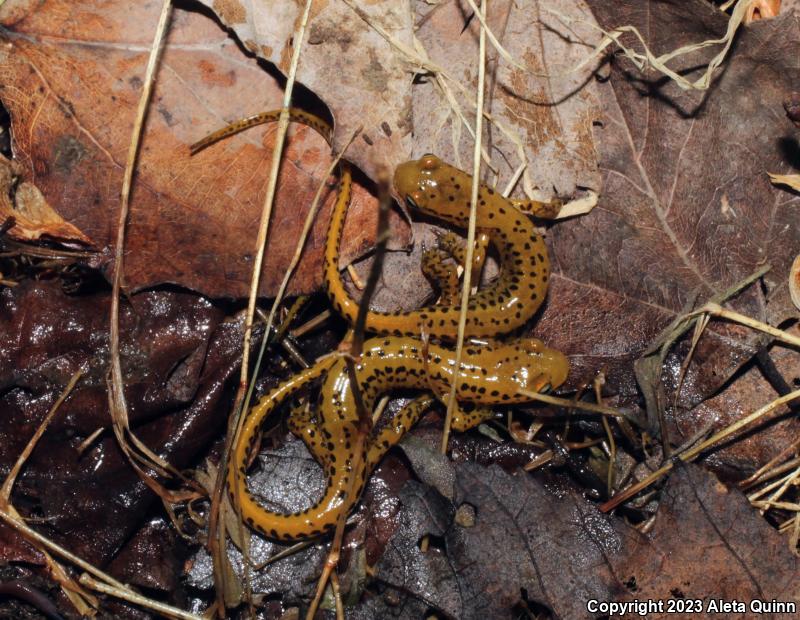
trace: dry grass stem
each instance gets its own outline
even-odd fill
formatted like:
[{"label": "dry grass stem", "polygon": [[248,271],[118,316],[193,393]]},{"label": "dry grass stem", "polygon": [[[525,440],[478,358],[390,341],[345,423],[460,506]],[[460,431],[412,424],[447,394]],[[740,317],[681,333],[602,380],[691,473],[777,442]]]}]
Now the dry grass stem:
[{"label": "dry grass stem", "polygon": [[[359,472],[364,464],[366,439],[372,429],[372,412],[367,410],[359,387],[356,365],[362,353],[366,323],[370,301],[377,287],[381,274],[389,236],[389,216],[391,201],[391,177],[388,169],[382,167],[378,169],[377,182],[379,199],[375,254],[359,305],[358,312],[353,326],[348,354],[345,356],[346,368],[358,416],[358,427],[353,446],[354,456],[350,465],[352,472]],[[354,475],[349,478],[345,499],[338,516],[330,550],[320,577],[314,599],[307,612],[306,619],[313,620],[328,581],[331,580],[337,613],[337,620],[344,620],[343,609],[338,588],[333,586],[333,580],[337,578],[335,570],[339,560],[348,514],[356,502],[355,486],[358,476]]]},{"label": "dry grass stem", "polygon": [[533,401],[538,401],[570,409],[576,409],[618,418],[625,418],[626,414],[618,410],[603,405],[562,398],[546,394],[524,390],[518,392]]},{"label": "dry grass stem", "polygon": [[176,618],[182,620],[202,620],[202,617],[142,596],[126,587],[119,588],[96,580],[84,572],[78,580],[81,584],[102,593],[108,594],[120,599],[125,600],[141,607],[152,610],[168,618]]},{"label": "dry grass stem", "polygon": [[777,408],[800,397],[800,390],[796,390],[778,398],[745,417],[726,427],[708,439],[678,456],[639,482],[633,485],[599,507],[604,512],[608,512],[631,497],[637,494],[668,472],[674,467],[675,459],[684,462],[689,462],[706,450],[726,440],[731,436],[763,418]]},{"label": "dry grass stem", "polygon": [[[124,269],[124,253],[126,226],[130,207],[130,192],[141,139],[142,130],[147,111],[161,48],[171,13],[171,0],[164,0],[150,53],[129,147],[120,198],[120,211],[118,220],[109,325],[110,363],[109,402],[113,428],[119,444],[129,461],[143,481],[162,497],[170,494],[143,469],[151,469],[160,475],[180,475],[171,466],[147,447],[130,431],[119,350],[119,305]],[[128,438],[139,452],[135,451],[128,442]]]},{"label": "dry grass stem", "polygon": [[[294,47],[286,82],[281,112],[278,122],[267,187],[257,235],[255,257],[244,324],[243,347],[239,387],[236,394],[222,456],[220,472],[214,488],[209,518],[209,544],[215,567],[214,575],[217,594],[217,614],[224,614],[225,604],[221,598],[226,590],[224,565],[225,527],[219,518],[231,447],[239,439],[244,418],[242,414],[245,404],[250,400],[245,398],[248,382],[249,362],[252,333],[264,255],[282,155],[289,124],[289,112],[296,75],[311,7],[311,0],[306,0],[302,15],[294,36]],[[248,537],[243,535],[244,575],[246,597],[250,600],[249,560]],[[239,526],[242,534],[245,529],[240,517]],[[238,495],[239,484],[235,484],[234,493]],[[265,333],[264,338],[268,338],[269,333]],[[239,476],[235,470],[234,476]]]},{"label": "dry grass stem", "polygon": [[[738,0],[728,21],[726,32],[722,38],[705,40],[697,43],[684,46],[658,56],[654,55],[646,43],[642,34],[634,26],[621,26],[608,31],[587,20],[575,20],[554,9],[545,7],[545,11],[568,23],[579,21],[602,33],[603,38],[588,57],[568,71],[554,74],[542,74],[526,68],[528,72],[543,77],[560,77],[579,71],[601,55],[610,45],[616,44],[630,61],[640,70],[652,69],[668,77],[683,90],[708,90],[715,73],[729,52],[737,31],[745,19],[751,0]],[[716,45],[722,45],[722,49],[709,61],[703,74],[694,81],[690,81],[668,67],[667,63],[676,58]],[[626,33],[634,36],[642,47],[642,52],[638,52],[622,43],[620,38]]]},{"label": "dry grass stem", "polygon": [[446,454],[453,415],[456,405],[456,393],[459,380],[460,370],[471,286],[472,267],[475,243],[477,206],[480,187],[480,170],[482,147],[484,93],[485,89],[486,49],[486,29],[483,25],[488,0],[482,0],[480,8],[476,13],[481,20],[479,43],[477,95],[476,105],[473,162],[469,220],[467,234],[466,252],[462,285],[453,377],[447,402],[446,414],[441,445],[441,452]]},{"label": "dry grass stem", "polygon": [[312,331],[329,319],[331,315],[330,310],[325,310],[305,323],[290,331],[290,334],[295,338],[299,338],[309,332]]},{"label": "dry grass stem", "polygon": [[709,302],[699,309],[687,316],[699,316],[707,313],[713,316],[736,322],[767,334],[778,340],[796,347],[800,347],[800,338],[782,330],[773,327],[767,324],[737,312],[723,308],[717,303]]},{"label": "dry grass stem", "polygon": [[41,437],[50,423],[55,414],[63,403],[68,397],[83,373],[83,369],[79,369],[73,375],[64,389],[18,457],[0,489],[0,496],[4,502],[10,502],[11,491],[19,472],[22,468]]},{"label": "dry grass stem", "polygon": [[[6,510],[10,516],[22,522],[22,518],[11,503],[11,493],[18,474],[60,407],[67,398],[82,375],[83,370],[79,370],[72,377],[19,456],[16,462],[10,471],[0,491],[0,510]],[[92,615],[99,604],[93,596],[86,592],[69,576],[61,565],[40,545],[35,545],[42,554],[53,578],[61,586],[62,590],[78,612],[83,615]]]}]

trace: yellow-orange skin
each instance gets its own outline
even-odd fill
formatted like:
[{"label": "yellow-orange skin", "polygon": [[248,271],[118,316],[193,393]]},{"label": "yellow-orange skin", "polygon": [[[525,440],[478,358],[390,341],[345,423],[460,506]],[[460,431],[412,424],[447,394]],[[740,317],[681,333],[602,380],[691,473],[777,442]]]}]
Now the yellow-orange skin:
[{"label": "yellow-orange skin", "polygon": [[[500,275],[493,283],[470,298],[465,331],[465,337],[491,337],[507,333],[524,324],[535,314],[545,298],[550,272],[550,264],[546,245],[529,218],[519,210],[523,207],[533,213],[553,216],[547,203],[529,202],[515,204],[482,183],[479,190],[476,217],[477,233],[486,235],[499,254]],[[472,176],[445,163],[433,155],[426,155],[420,159],[397,166],[394,177],[395,190],[409,206],[457,227],[466,228],[469,219]],[[381,334],[417,337],[423,334],[449,341],[456,340],[460,305],[428,305],[417,310],[393,312],[367,312],[365,331]],[[346,212],[350,199],[351,183],[349,174],[343,174],[340,190],[326,241],[325,258],[325,286],[335,310],[353,324],[357,316],[359,303],[346,291],[339,267],[339,250]]]},{"label": "yellow-orange skin", "polygon": [[[455,366],[455,353],[447,348],[415,339],[421,332],[445,340],[455,340],[459,308],[455,305],[433,305],[409,312],[388,313],[368,312],[366,330],[387,335],[366,341],[355,379],[366,409],[371,412],[380,396],[395,389],[420,389],[427,393],[400,411],[378,432],[373,431],[363,444],[363,454],[357,460],[355,450],[359,419],[344,359],[328,357],[276,387],[247,412],[240,437],[234,448],[228,475],[229,494],[248,525],[272,538],[290,540],[314,537],[333,528],[342,512],[349,512],[359,498],[366,480],[380,459],[436,400],[428,394],[448,394]],[[477,214],[477,229],[495,246],[500,258],[501,274],[493,284],[470,299],[466,336],[492,337],[509,332],[527,321],[537,310],[545,297],[549,275],[549,261],[545,244],[521,209],[543,217],[553,217],[559,207],[532,201],[510,201],[481,184]],[[476,426],[490,414],[483,406],[519,403],[528,399],[519,392],[556,388],[564,382],[570,369],[566,356],[530,337],[503,344],[468,345],[463,351],[456,394],[457,406],[452,428],[462,431]],[[285,515],[262,507],[246,486],[246,470],[253,457],[263,421],[280,405],[319,379],[323,381],[317,413],[297,409],[288,421],[293,433],[302,438],[324,470],[327,478],[322,498],[304,511]],[[460,228],[467,226],[471,177],[431,155],[398,166],[394,181],[397,193],[412,206]],[[335,309],[353,322],[359,307],[346,291],[338,268],[341,234],[351,192],[350,166],[342,163],[340,188],[328,235],[325,254],[325,284]],[[193,152],[254,125],[278,120],[280,112],[272,110],[234,123],[192,145]],[[331,128],[325,121],[303,111],[291,109],[290,119],[311,126],[330,142]]]},{"label": "yellow-orange skin", "polygon": [[[243,518],[248,525],[271,538],[290,540],[314,537],[333,528],[342,511],[349,512],[360,496],[367,478],[382,457],[435,401],[432,397],[414,401],[395,415],[387,425],[367,438],[360,459],[355,459],[359,418],[344,358],[326,358],[276,387],[247,412],[240,440],[234,448],[228,481],[232,500],[239,503]],[[246,470],[253,457],[262,424],[276,408],[319,378],[323,378],[320,399],[313,416],[297,411],[289,418],[291,431],[302,438],[325,472],[326,482],[322,498],[304,511],[288,514],[268,510],[250,493],[246,483]],[[456,397],[459,404],[498,405],[526,402],[521,390],[539,392],[544,386],[556,387],[562,384],[568,374],[568,361],[562,353],[544,346],[538,339],[526,338],[502,345],[466,346],[462,354]],[[366,410],[371,412],[381,395],[397,389],[416,389],[447,395],[455,366],[455,352],[410,337],[375,337],[366,342],[361,360],[356,366],[356,379]],[[453,419],[453,429],[463,432],[485,420],[488,412],[482,409],[468,410],[461,406]]]}]

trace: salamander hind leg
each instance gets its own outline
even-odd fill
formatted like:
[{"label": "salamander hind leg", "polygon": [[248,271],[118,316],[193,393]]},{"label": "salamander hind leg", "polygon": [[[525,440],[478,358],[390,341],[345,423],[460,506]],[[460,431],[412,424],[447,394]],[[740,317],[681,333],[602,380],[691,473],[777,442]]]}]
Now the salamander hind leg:
[{"label": "salamander hind leg", "polygon": [[[462,239],[453,232],[448,231],[444,233],[437,233],[437,242],[440,249],[448,254],[460,265],[464,268],[466,261],[466,249]],[[489,237],[484,233],[479,233],[476,237],[472,260],[472,282],[476,283],[486,259],[489,242]]]},{"label": "salamander hind leg", "polygon": [[287,419],[287,425],[291,433],[303,440],[310,453],[320,464],[324,468],[328,466],[330,461],[330,452],[326,447],[317,421],[312,413],[310,402],[306,401],[294,405]]},{"label": "salamander hind leg", "polygon": [[368,474],[374,469],[385,454],[392,446],[396,445],[421,417],[427,411],[437,402],[435,398],[429,395],[419,397],[402,407],[380,431],[369,442],[367,454]]}]

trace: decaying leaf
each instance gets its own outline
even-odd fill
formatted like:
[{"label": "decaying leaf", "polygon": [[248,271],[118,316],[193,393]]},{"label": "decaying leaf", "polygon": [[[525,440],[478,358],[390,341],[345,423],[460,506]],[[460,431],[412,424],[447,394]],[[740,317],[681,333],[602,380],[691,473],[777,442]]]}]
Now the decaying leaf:
[{"label": "decaying leaf", "polygon": [[[693,464],[675,470],[665,489],[652,531],[645,537],[628,539],[624,554],[624,569],[619,574],[633,590],[628,598],[663,599],[679,596],[685,599],[750,600],[797,602],[799,597],[796,586],[800,565],[782,537],[754,511],[747,500],[739,491],[726,487],[710,474]],[[654,618],[672,617],[665,613]],[[778,619],[788,616],[775,614]]]},{"label": "decaying leaf", "polygon": [[798,310],[800,310],[800,254],[794,260],[790,268],[789,275],[789,285],[790,295],[793,303]]},{"label": "decaying leaf", "polygon": [[[296,79],[328,105],[336,121],[334,141],[335,148],[341,149],[356,129],[362,127],[364,132],[347,157],[373,179],[380,165],[392,167],[406,158],[411,149],[410,89],[411,75],[407,63],[386,40],[363,20],[344,2],[329,2],[316,5],[311,13]],[[239,0],[202,0],[239,39],[247,50],[276,65],[284,74],[288,71],[297,23],[303,10],[302,4],[287,2],[277,6],[273,4],[244,3]],[[390,4],[363,5],[363,9],[372,21],[404,45],[411,45],[411,13],[408,1]]]},{"label": "decaying leaf", "polygon": [[[675,444],[682,444],[703,431],[709,434],[717,432],[780,396],[764,375],[764,370],[754,363],[741,372],[725,389],[692,409],[671,411],[667,417],[670,427],[670,436]],[[709,455],[704,463],[728,479],[737,480],[745,478],[796,441],[800,430],[800,423],[795,416],[789,415],[789,407],[782,407],[769,417],[771,421],[759,425],[757,431],[749,432]],[[789,384],[800,375],[800,360],[795,350],[775,344],[769,351],[769,356],[777,371]],[[792,329],[791,334],[797,334],[797,329]]]},{"label": "decaying leaf", "polygon": [[[191,6],[175,10],[157,78],[142,142],[127,231],[125,284],[130,291],[168,281],[217,297],[245,297],[250,282],[256,230],[263,203],[274,125],[251,130],[190,157],[187,146],[230,121],[282,105],[281,82],[239,47],[209,13]],[[73,3],[54,0],[39,4],[10,0],[0,5],[3,47],[0,53],[0,98],[11,115],[14,154],[30,180],[61,215],[91,238],[101,249],[115,241],[123,168],[147,59],[160,8],[156,3],[94,2]],[[262,295],[274,293],[293,254],[310,203],[330,163],[330,148],[311,130],[301,127],[291,131],[279,183],[262,280]],[[358,184],[345,235],[344,258],[350,260],[372,246],[377,218],[372,195]],[[321,252],[335,188],[331,185],[309,239],[306,256],[290,285],[290,292],[314,290],[321,280]],[[407,229],[399,217],[393,218],[394,240],[400,247],[408,241]],[[104,252],[97,262],[106,269],[112,252]]]},{"label": "decaying leaf", "polygon": [[6,232],[10,237],[20,241],[35,241],[43,237],[63,242],[91,245],[91,240],[73,225],[63,219],[47,202],[36,186],[28,182],[18,182],[22,167],[18,163],[8,160],[0,155],[0,221],[6,221],[8,217],[13,219],[14,223]]},{"label": "decaying leaf", "polygon": [[[610,387],[623,393],[637,390],[630,374],[630,362],[692,299],[706,300],[769,263],[774,268],[764,277],[769,288],[778,290],[800,243],[800,227],[795,216],[799,199],[772,187],[765,173],[791,170],[792,160],[780,144],[795,131],[776,111],[797,83],[800,30],[795,11],[757,22],[740,32],[736,46],[708,93],[685,92],[657,74],[640,75],[624,57],[614,57],[609,79],[598,86],[605,115],[596,132],[605,184],[598,207],[589,215],[556,225],[550,231],[555,267],[548,305],[535,331],[552,344],[572,354],[576,374],[604,367]],[[706,2],[589,2],[593,14],[606,30],[628,23],[638,28],[655,54],[664,53],[686,44],[722,36],[727,18]],[[726,326],[722,332],[708,331],[702,353],[689,367],[687,381],[696,387],[688,406],[715,392],[753,353],[746,331]],[[766,315],[759,293],[751,288],[733,302],[747,314],[757,317]],[[675,68],[693,76],[715,50],[704,50],[676,63]],[[769,316],[779,315],[787,300],[779,296],[770,299]]]},{"label": "decaying leaf", "polygon": [[[12,498],[19,510],[44,516],[39,530],[90,561],[104,566],[140,526],[155,497],[130,467],[110,433],[104,433],[81,453],[78,446],[94,432],[109,425],[107,385],[108,292],[72,298],[64,294],[58,282],[26,282],[0,293],[0,428],[0,462],[6,471],[24,448],[39,423],[78,367],[86,372],[39,442],[15,487]],[[226,393],[226,382],[238,366],[241,347],[241,323],[222,320],[222,313],[206,300],[187,293],[159,291],[134,296],[121,309],[122,359],[131,418],[141,439],[180,469],[190,463],[224,426],[219,404]]]},{"label": "decaying leaf", "polygon": [[[529,196],[547,200],[555,195],[574,197],[579,188],[599,190],[601,183],[592,128],[601,115],[591,66],[579,72],[572,71],[585,57],[599,38],[591,13],[584,2],[531,2],[519,3],[504,0],[488,4],[487,24],[512,57],[539,76],[502,61],[494,48],[489,49],[486,136],[487,151],[498,173],[489,173],[484,162],[485,177],[503,189],[525,155],[526,166],[520,185]],[[471,120],[474,116],[474,85],[477,81],[478,36],[480,24],[467,0],[438,4],[416,3],[417,36],[432,62],[445,69],[447,76],[439,82],[430,77],[413,88],[414,156],[433,151],[463,169],[471,169],[473,143],[471,134],[458,117],[458,110]],[[457,108],[446,98],[446,87],[451,90]]]},{"label": "decaying leaf", "polygon": [[[403,521],[378,567],[377,576],[403,595],[392,606],[423,603],[455,618],[507,617],[515,605],[536,603],[549,609],[559,618],[587,618],[586,601],[681,598],[798,601],[795,583],[799,564],[781,536],[762,520],[739,491],[726,488],[712,476],[692,464],[672,473],[651,533],[643,535],[618,517],[601,515],[594,506],[572,491],[555,493],[529,475],[510,476],[497,467],[484,468],[473,464],[455,465],[457,485],[454,505],[429,487],[410,482],[401,493]],[[475,518],[458,520],[456,508],[468,506]],[[420,542],[427,535],[438,542],[421,551]],[[647,617],[670,617],[656,614]]]}]

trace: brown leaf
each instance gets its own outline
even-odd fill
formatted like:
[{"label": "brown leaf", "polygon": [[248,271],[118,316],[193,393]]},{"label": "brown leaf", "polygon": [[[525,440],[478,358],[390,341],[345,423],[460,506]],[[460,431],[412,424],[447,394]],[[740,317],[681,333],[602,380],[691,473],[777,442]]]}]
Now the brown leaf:
[{"label": "brown leaf", "polygon": [[[503,0],[489,4],[487,22],[493,33],[516,61],[545,76],[535,75],[499,59],[497,52],[489,45],[488,84],[486,110],[494,120],[487,122],[486,148],[499,172],[498,187],[503,188],[519,163],[518,146],[507,134],[515,135],[529,162],[519,186],[545,200],[555,195],[572,196],[578,188],[601,189],[592,125],[601,115],[596,88],[590,76],[591,66],[580,72],[570,72],[585,56],[590,45],[599,39],[597,31],[592,29],[593,18],[583,2],[542,3],[538,1],[519,3]],[[438,4],[417,3],[418,37],[431,59],[465,86],[470,98],[451,85],[455,97],[471,122],[474,116],[471,102],[477,82],[477,67],[479,22],[466,0]],[[472,169],[473,142],[471,135],[460,123],[435,83],[429,78],[413,88],[414,156],[433,152],[464,169]],[[549,9],[556,9],[562,13],[558,16]],[[449,112],[450,120],[442,125]]]},{"label": "brown leaf", "polygon": [[[705,429],[709,434],[717,432],[780,396],[764,375],[764,371],[755,363],[723,390],[694,408],[688,410],[679,408],[668,416],[671,440],[676,444],[681,444]],[[749,475],[796,441],[800,430],[800,423],[795,416],[788,416],[789,407],[781,407],[768,417],[770,421],[759,425],[756,429],[749,428],[742,436],[716,450],[706,458],[706,463],[720,475],[725,475],[728,479],[739,480]],[[779,374],[785,379],[786,391],[800,378],[800,362],[796,351],[775,345],[770,350],[769,355]],[[792,328],[791,333],[797,335],[797,330]]]},{"label": "brown leaf", "polygon": [[[68,298],[56,282],[42,283],[27,281],[0,293],[0,447],[0,467],[7,470],[26,445],[33,432],[78,367],[86,372],[38,443],[14,489],[13,501],[20,513],[43,516],[39,530],[95,564],[105,564],[140,526],[155,495],[141,482],[120,450],[112,433],[104,433],[81,454],[77,447],[99,428],[109,428],[107,385],[108,292]],[[222,320],[221,312],[204,299],[185,293],[161,291],[141,293],[122,304],[120,317],[123,372],[128,382],[125,391],[138,437],[180,470],[192,462],[225,426],[223,399],[228,379],[240,363],[241,323]],[[155,574],[141,577],[154,583],[162,579]]]},{"label": "brown leaf", "polygon": [[[798,559],[791,553],[784,538],[768,525],[737,490],[730,490],[696,465],[676,469],[666,486],[652,531],[645,536],[616,516],[603,515],[580,495],[570,491],[553,492],[554,484],[544,485],[531,475],[510,476],[496,466],[485,468],[469,463],[457,465],[455,505],[430,488],[411,481],[401,492],[401,524],[378,566],[378,577],[403,595],[391,606],[426,604],[450,616],[462,618],[508,617],[513,607],[523,601],[549,608],[557,618],[585,618],[588,600],[613,601],[668,599],[739,600],[763,599],[797,602]],[[419,542],[427,535],[433,542],[427,552],[421,550]],[[652,614],[647,617],[672,617],[665,614]],[[472,516],[458,519],[458,511]]]},{"label": "brown leaf", "polygon": [[14,224],[6,233],[11,237],[20,241],[34,241],[44,237],[60,241],[91,245],[91,241],[77,228],[64,220],[47,202],[36,186],[28,182],[17,183],[22,168],[16,162],[10,161],[0,155],[0,221],[5,221],[9,218],[13,218]]},{"label": "brown leaf", "polygon": [[[728,488],[698,466],[689,465],[675,470],[665,488],[653,528],[647,537],[629,538],[618,574],[634,587],[629,599],[662,599],[677,598],[706,600],[705,610],[710,599],[748,602],[754,599],[798,602],[797,581],[800,570],[797,556],[791,552],[785,539],[763,520],[739,491]],[[647,617],[666,618],[675,616],[665,613]],[[791,617],[775,613],[776,618]],[[738,617],[756,617],[745,614]]]},{"label": "brown leaf", "polygon": [[[598,86],[606,115],[596,131],[605,186],[597,209],[585,217],[557,224],[550,232],[555,268],[549,303],[537,330],[550,344],[572,353],[578,373],[585,363],[607,365],[610,386],[624,392],[633,386],[628,363],[691,299],[706,300],[770,262],[774,269],[764,278],[769,288],[779,287],[800,242],[800,228],[794,215],[798,202],[770,185],[765,172],[789,170],[796,159],[792,128],[777,111],[799,77],[793,60],[800,51],[800,30],[795,12],[753,24],[739,33],[734,50],[707,93],[685,92],[658,74],[640,75],[625,58],[615,57],[609,79]],[[629,24],[638,28],[656,55],[723,34],[727,17],[705,2],[601,2],[587,1],[600,25],[607,29]],[[748,331],[715,328],[706,337],[708,355],[688,370],[698,386],[688,406],[715,392],[755,350],[747,345]],[[764,317],[764,306],[759,293],[751,289],[736,300],[737,307],[750,316]],[[672,63],[691,77],[717,49],[711,49]]]},{"label": "brown leaf", "polygon": [[[176,8],[156,82],[141,147],[127,232],[125,283],[132,290],[165,282],[176,283],[215,296],[245,296],[249,286],[257,225],[261,213],[275,125],[254,130],[189,157],[188,145],[231,120],[281,106],[281,83],[244,52],[205,11]],[[11,115],[14,152],[29,179],[40,188],[50,205],[102,247],[110,246],[115,239],[123,168],[159,7],[151,3],[50,1],[36,6],[11,0],[0,7],[4,46],[0,55],[0,97]],[[312,131],[302,127],[291,131],[277,194],[260,294],[273,294],[292,255],[309,206],[330,162],[329,147]],[[376,210],[369,192],[361,185],[356,189],[343,248],[347,261],[371,246],[376,227]],[[306,256],[289,288],[293,292],[314,290],[321,280],[321,254],[334,188],[330,190],[310,236]],[[397,245],[405,243],[399,218],[394,218]],[[99,266],[108,268],[111,252],[106,250]]]},{"label": "brown leaf", "polygon": [[[327,104],[336,120],[334,146],[340,150],[359,126],[364,131],[347,157],[373,179],[381,166],[393,166],[406,159],[411,149],[410,90],[411,75],[405,61],[388,42],[370,27],[343,1],[316,4],[312,9],[297,74],[298,81],[311,90]],[[247,50],[276,65],[281,72],[287,74],[295,43],[294,36],[303,8],[303,4],[284,2],[267,4],[245,3],[240,0],[200,0],[214,10],[221,21],[234,32]],[[391,5],[358,3],[372,20],[406,45],[410,45],[411,15],[405,4]]]}]

